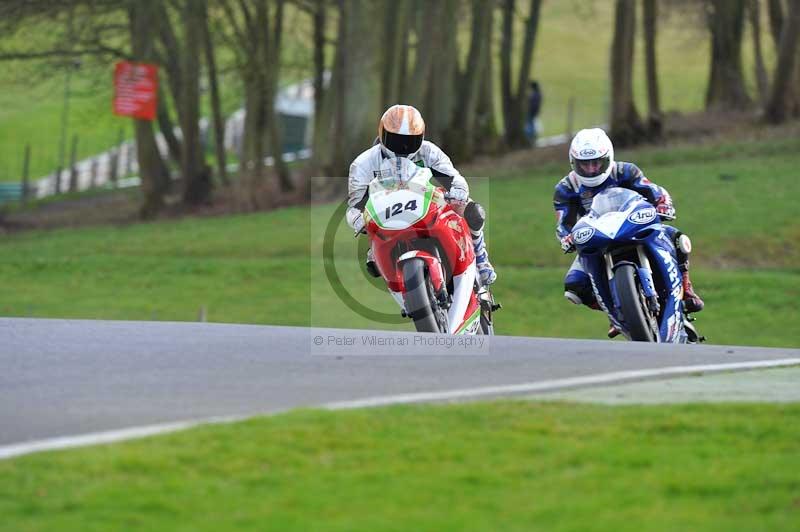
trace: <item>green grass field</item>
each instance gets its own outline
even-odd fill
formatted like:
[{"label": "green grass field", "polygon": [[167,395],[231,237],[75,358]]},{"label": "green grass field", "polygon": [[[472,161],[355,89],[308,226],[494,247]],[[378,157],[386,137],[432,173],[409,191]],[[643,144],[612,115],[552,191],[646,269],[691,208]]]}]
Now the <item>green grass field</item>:
[{"label": "green grass field", "polygon": [[[602,406],[517,401],[445,406],[411,406],[343,412],[302,411],[109,446],[43,453],[0,462],[0,530],[218,530],[255,528],[273,530],[720,530],[796,530],[800,512],[799,405]],[[321,205],[258,214],[10,235],[0,239],[0,315],[13,316],[195,321],[204,306],[211,321],[412,330],[410,326],[370,321],[347,309],[331,288],[324,274],[321,248],[325,229],[337,206]],[[708,305],[697,324],[713,343],[800,347],[800,314],[799,225],[790,199],[800,193],[800,183],[792,179],[800,138],[779,141],[641,150],[618,155],[638,162],[652,179],[670,189],[679,211],[678,226],[690,233],[695,241],[694,278]],[[489,206],[490,250],[501,277],[494,291],[505,307],[497,316],[497,333],[555,337],[604,338],[606,321],[601,313],[571,306],[563,298],[561,280],[571,258],[563,256],[553,236],[552,189],[563,169],[549,163],[530,172],[500,171],[491,179],[471,178],[475,195]],[[397,316],[396,304],[360,272],[359,241],[339,222],[333,260],[344,287],[372,309]]]},{"label": "green grass field", "polygon": [[[418,530],[671,530],[766,531],[800,530],[800,405],[605,406],[509,401],[447,406],[410,406],[343,412],[302,411],[114,445],[45,453],[0,462],[0,530]],[[349,310],[333,291],[323,271],[322,237],[336,206],[324,205],[248,215],[5,235],[0,240],[0,316],[194,321],[204,308],[210,321],[412,330],[409,323],[389,324],[367,319]],[[676,224],[694,239],[693,277],[708,306],[696,323],[712,343],[800,347],[800,228],[792,199],[800,194],[796,171],[800,139],[619,152],[618,159],[636,161],[651,179],[669,188],[680,212]],[[486,179],[470,176],[475,195],[489,210],[488,236],[492,259],[501,276],[494,293],[504,305],[495,325],[499,334],[603,339],[607,323],[603,314],[572,306],[563,299],[561,280],[573,256],[563,256],[553,236],[552,189],[566,165],[543,164],[529,171],[499,170]],[[546,92],[542,116],[546,135],[564,131],[568,101],[575,99],[575,125],[604,122],[608,102],[607,53],[612,33],[587,30],[611,27],[611,2],[544,2],[533,70]],[[0,81],[0,181],[18,180],[25,143],[34,142],[32,176],[47,174],[57,165],[64,73],[54,70],[29,82],[23,67],[9,64]],[[694,111],[702,107],[709,51],[701,17],[673,15],[660,18],[659,65],[664,110]],[[110,65],[85,65],[73,78],[69,132],[80,134],[79,158],[106,149],[129,123],[110,114]],[[340,224],[334,254],[336,270],[349,293],[372,309],[396,316],[399,310],[383,290],[368,281],[360,267],[364,244]],[[642,105],[644,92],[639,43],[635,92]],[[763,31],[768,63],[774,56],[767,31]],[[747,76],[751,65],[749,40],[744,49]],[[292,63],[300,66],[304,56],[292,50]]]},{"label": "green grass field", "polygon": [[331,530],[435,530],[672,531],[676,530],[777,531],[797,530],[800,516],[800,405],[702,405],[617,407],[516,401],[443,406],[411,406],[336,412],[302,411],[225,426],[205,427],[162,437],[66,452],[46,453],[0,462],[0,529],[17,532],[40,530]]},{"label": "green grass field", "polygon": [[[332,289],[324,273],[321,249],[325,227],[334,215],[334,205],[219,218],[189,219],[127,226],[26,233],[5,237],[0,244],[0,314],[14,316],[193,321],[204,306],[210,321],[412,330],[408,321],[396,326],[366,319],[348,309]],[[793,173],[800,139],[788,139],[775,142],[674,149],[669,152],[649,149],[619,156],[637,160],[648,175],[671,191],[678,209],[677,226],[692,236],[695,246],[693,261],[694,279],[709,307],[698,316],[698,325],[713,343],[800,347],[798,296],[800,292],[800,230],[790,198],[800,194],[800,183],[784,177]],[[603,314],[572,306],[563,299],[561,279],[574,256],[563,256],[553,236],[552,189],[561,172],[550,164],[529,174],[501,172],[493,179],[471,178],[475,195],[489,206],[489,247],[500,277],[494,292],[505,308],[497,315],[496,330],[501,334],[602,339],[606,327]],[[394,302],[359,270],[366,238],[356,242],[343,223],[336,232],[334,263],[342,284],[350,294],[376,311],[398,316]],[[770,191],[781,189],[781,197],[769,197]]]}]

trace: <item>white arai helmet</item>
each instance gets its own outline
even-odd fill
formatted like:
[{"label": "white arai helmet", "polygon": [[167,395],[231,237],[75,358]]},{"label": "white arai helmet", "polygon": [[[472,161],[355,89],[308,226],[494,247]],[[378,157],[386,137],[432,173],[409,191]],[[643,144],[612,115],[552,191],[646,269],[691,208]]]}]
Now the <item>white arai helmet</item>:
[{"label": "white arai helmet", "polygon": [[614,149],[611,141],[605,132],[599,128],[580,130],[573,139],[570,146],[569,155],[571,167],[581,184],[588,187],[595,187],[601,185],[609,176],[614,165]]}]

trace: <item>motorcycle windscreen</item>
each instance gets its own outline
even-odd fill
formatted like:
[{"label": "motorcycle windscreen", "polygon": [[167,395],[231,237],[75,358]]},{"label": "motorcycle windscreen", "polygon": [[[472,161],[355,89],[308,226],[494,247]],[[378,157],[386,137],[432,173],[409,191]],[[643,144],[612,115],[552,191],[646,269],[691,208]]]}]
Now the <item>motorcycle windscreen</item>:
[{"label": "motorcycle windscreen", "polygon": [[408,159],[401,157],[395,157],[391,158],[384,158],[381,163],[379,170],[373,172],[374,177],[369,186],[370,191],[370,195],[382,191],[392,191],[408,187],[410,183],[424,181],[425,184],[430,178],[429,174],[426,179],[425,173],[431,174],[429,169],[420,167]]},{"label": "motorcycle windscreen", "polygon": [[617,187],[612,187],[601,192],[594,197],[591,208],[590,213],[593,217],[598,217],[608,213],[624,211],[630,207],[633,202],[640,201],[645,201],[644,197],[634,191],[628,189]]}]

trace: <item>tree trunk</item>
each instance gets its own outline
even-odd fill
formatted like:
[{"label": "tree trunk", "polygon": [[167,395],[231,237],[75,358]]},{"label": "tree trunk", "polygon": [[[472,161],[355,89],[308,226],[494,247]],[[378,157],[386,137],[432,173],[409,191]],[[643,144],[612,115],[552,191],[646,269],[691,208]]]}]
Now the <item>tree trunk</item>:
[{"label": "tree trunk", "polygon": [[401,102],[401,85],[404,79],[407,62],[408,33],[407,29],[409,18],[409,0],[397,0],[391,4],[387,3],[383,6],[383,29],[384,41],[381,69],[381,108],[385,108]]},{"label": "tree trunk", "polygon": [[426,34],[430,36],[433,44],[431,48],[422,48],[432,55],[431,71],[427,80],[425,98],[421,107],[426,126],[426,137],[448,149],[445,136],[450,125],[456,108],[456,86],[458,59],[458,50],[456,38],[458,31],[457,19],[453,14],[458,8],[458,0],[441,0],[435,4],[439,10],[437,17],[440,22],[438,29],[428,28]]},{"label": "tree trunk", "polygon": [[663,124],[660,104],[656,58],[657,22],[657,0],[643,0],[643,24],[645,48],[646,72],[648,103],[647,129],[650,137],[659,137],[662,132]]},{"label": "tree trunk", "polygon": [[747,7],[750,25],[752,30],[753,51],[755,62],[754,66],[755,76],[758,92],[759,101],[763,103],[767,99],[768,84],[767,73],[764,63],[761,39],[760,5],[758,0],[747,0]]},{"label": "tree trunk", "polygon": [[797,116],[798,112],[797,97],[797,89],[791,81],[797,77],[798,59],[798,34],[800,30],[800,0],[790,0],[788,18],[783,27],[778,55],[778,59],[771,91],[765,110],[765,118],[772,123],[779,123],[784,121],[790,116]]},{"label": "tree trunk", "polygon": [[[426,9],[418,9],[415,14],[414,26],[417,37],[417,51],[409,97],[407,102],[417,107],[423,115],[426,125],[426,139],[446,147],[444,136],[448,128],[455,109],[455,84],[457,73],[458,52],[456,39],[457,29],[457,21],[453,14],[457,7],[455,0],[442,0],[434,3],[426,4]],[[436,20],[440,23],[435,29],[431,27],[430,20]]]},{"label": "tree trunk", "polygon": [[[250,208],[258,208],[266,202],[274,205],[278,189],[265,181],[264,161],[267,151],[271,151],[280,188],[285,190],[291,187],[288,169],[282,158],[280,127],[275,112],[275,105],[279,76],[279,60],[283,19],[284,0],[263,0],[239,1],[235,5],[229,0],[217,0],[224,12],[238,52],[237,64],[243,80],[245,96],[245,117],[243,145],[240,171],[243,177],[242,188],[250,190],[250,198],[244,198]],[[270,4],[275,4],[274,15],[270,15]]]},{"label": "tree trunk", "polygon": [[322,195],[329,197],[340,197],[347,191],[347,178],[349,165],[359,153],[370,146],[376,135],[377,124],[380,113],[380,84],[378,64],[380,49],[377,32],[371,31],[376,9],[375,4],[366,0],[336,0],[339,10],[337,40],[331,83],[325,106],[331,111],[327,140],[315,153],[316,164],[330,179],[326,188],[316,190]]},{"label": "tree trunk", "polygon": [[242,156],[240,163],[242,173],[251,176],[255,179],[261,179],[263,175],[264,160],[267,150],[267,141],[266,136],[267,126],[265,122],[266,94],[265,81],[259,69],[254,67],[243,72],[243,77],[245,96],[245,109]]},{"label": "tree trunk", "polygon": [[476,112],[476,137],[477,141],[476,148],[481,153],[495,153],[500,142],[496,119],[494,90],[494,60],[495,56],[493,48],[494,36],[494,8],[490,9],[488,17],[492,19],[489,23],[483,47],[481,50],[484,55],[485,63]]},{"label": "tree trunk", "polygon": [[640,141],[645,134],[645,130],[635,106],[632,87],[632,77],[636,12],[636,5],[635,0],[617,0],[615,11],[615,25],[611,53],[611,110],[610,123],[611,137],[615,143],[621,146],[633,144]]},{"label": "tree trunk", "polygon": [[504,0],[502,6],[502,28],[500,58],[501,96],[503,114],[504,130],[505,134],[504,136],[507,146],[510,146],[509,139],[510,124],[514,123],[518,117],[514,116],[514,111],[513,107],[514,97],[513,89],[511,79],[512,59],[513,37],[513,21],[516,8],[515,0]]},{"label": "tree trunk", "polygon": [[770,31],[776,49],[780,47],[781,35],[784,22],[784,15],[781,0],[767,0]]},{"label": "tree trunk", "polygon": [[710,77],[706,97],[706,108],[712,110],[739,110],[749,107],[751,103],[745,87],[743,75],[741,49],[744,23],[745,0],[708,0],[708,22],[711,33],[712,43]]},{"label": "tree trunk", "polygon": [[227,173],[226,153],[224,144],[225,122],[222,113],[217,74],[216,62],[213,38],[210,31],[207,10],[204,15],[203,34],[204,52],[210,91],[210,101],[212,113],[212,124],[214,132],[215,157],[217,164],[217,171],[219,179],[223,184],[228,185],[229,181]]},{"label": "tree trunk", "polygon": [[458,85],[460,89],[457,107],[458,111],[455,115],[447,136],[447,144],[451,158],[463,161],[471,159],[474,155],[476,139],[476,123],[479,99],[488,57],[487,35],[493,22],[492,0],[471,0],[472,8],[471,37],[466,68],[464,72],[459,74],[459,81]]},{"label": "tree trunk", "polygon": [[189,205],[198,205],[209,202],[211,194],[211,182],[209,172],[204,161],[204,156],[200,142],[199,119],[199,86],[200,70],[199,59],[201,51],[203,29],[205,22],[206,0],[186,0],[183,9],[184,33],[184,52],[182,56],[182,98],[178,103],[180,111],[181,128],[183,135],[182,168],[183,187],[183,202]]},{"label": "tree trunk", "polygon": [[175,134],[175,126],[169,114],[166,94],[161,84],[158,86],[158,99],[157,116],[159,129],[167,144],[169,155],[176,165],[181,165],[181,154],[182,150],[181,143]]},{"label": "tree trunk", "polygon": [[183,50],[173,28],[166,2],[157,2],[157,14],[158,12],[157,24],[162,50],[162,63],[168,74],[168,86],[174,103],[177,109],[182,98],[183,90],[183,77],[181,61]]},{"label": "tree trunk", "polygon": [[[264,54],[268,62],[264,65],[267,82],[267,100],[269,104],[266,108],[270,150],[273,156],[274,166],[279,181],[281,192],[292,191],[294,187],[287,164],[283,159],[283,146],[281,125],[279,116],[275,109],[280,71],[280,49],[281,49],[285,0],[275,0],[276,5],[271,26],[272,31],[263,36],[263,41],[266,48]],[[267,11],[266,16],[270,16]]]},{"label": "tree trunk", "polygon": [[505,0],[503,7],[503,33],[501,45],[501,83],[505,138],[506,145],[510,148],[524,147],[529,144],[524,132],[525,114],[525,108],[528,82],[540,15],[542,0],[531,0],[528,19],[526,20],[521,62],[516,89],[512,85],[513,19],[515,15],[515,0]]},{"label": "tree trunk", "polygon": [[314,86],[314,114],[313,131],[312,150],[316,152],[323,139],[324,131],[323,127],[325,112],[324,106],[325,98],[325,35],[327,14],[326,3],[320,1],[315,4],[313,15],[313,42],[314,49],[313,53],[314,67],[313,88]]},{"label": "tree trunk", "polygon": [[[134,124],[138,162],[140,174],[143,203],[140,209],[140,216],[144,218],[153,218],[163,206],[163,198],[168,186],[168,170],[157,148],[152,122],[145,120],[135,119]],[[153,31],[158,21],[156,9],[159,0],[141,0],[130,5],[128,11],[132,50],[134,59],[141,61],[152,61],[154,54],[154,36]]]}]

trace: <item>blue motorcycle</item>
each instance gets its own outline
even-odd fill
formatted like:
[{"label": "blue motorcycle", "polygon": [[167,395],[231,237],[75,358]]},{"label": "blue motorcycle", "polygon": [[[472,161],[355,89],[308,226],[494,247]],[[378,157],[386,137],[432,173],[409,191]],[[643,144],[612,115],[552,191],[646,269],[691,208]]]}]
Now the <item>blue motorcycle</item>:
[{"label": "blue motorcycle", "polygon": [[682,274],[679,269],[674,242],[665,231],[655,208],[636,192],[628,189],[613,187],[601,192],[594,197],[590,212],[575,224],[572,235],[584,270],[590,277],[598,305],[629,340],[651,342],[682,343],[697,343],[703,340],[698,334],[683,306]]}]

